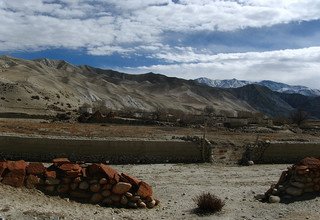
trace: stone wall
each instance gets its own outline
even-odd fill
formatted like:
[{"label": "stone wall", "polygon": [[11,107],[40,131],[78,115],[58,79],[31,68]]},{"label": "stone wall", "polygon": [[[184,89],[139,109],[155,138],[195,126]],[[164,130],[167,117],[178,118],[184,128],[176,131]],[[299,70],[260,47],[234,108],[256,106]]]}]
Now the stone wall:
[{"label": "stone wall", "polygon": [[262,141],[255,144],[249,144],[245,153],[242,160],[251,160],[257,163],[294,163],[306,157],[320,157],[320,142],[294,142],[286,141],[282,142],[276,141],[271,142],[269,141]]},{"label": "stone wall", "polygon": [[0,161],[0,179],[1,183],[15,187],[20,187],[24,186],[28,188],[36,188],[49,195],[56,195],[87,203],[98,204],[104,206],[111,206],[129,208],[152,208],[160,202],[153,197],[153,191],[150,185],[143,181],[124,173],[119,173],[111,167],[105,164],[96,164],[74,163],[70,162],[67,158],[56,158],[50,166],[46,168],[41,162],[27,163],[23,160],[17,161]]},{"label": "stone wall", "polygon": [[6,136],[0,136],[0,156],[5,159],[16,160],[24,159],[30,161],[50,161],[54,158],[59,157],[67,157],[74,161],[105,162],[115,164],[138,163],[175,163],[179,162],[186,163],[194,163],[207,161],[208,150],[197,143],[192,141],[174,140],[162,141],[164,140],[129,140],[123,139],[113,140],[78,138],[64,138],[58,137],[54,138],[42,137],[28,137]]}]

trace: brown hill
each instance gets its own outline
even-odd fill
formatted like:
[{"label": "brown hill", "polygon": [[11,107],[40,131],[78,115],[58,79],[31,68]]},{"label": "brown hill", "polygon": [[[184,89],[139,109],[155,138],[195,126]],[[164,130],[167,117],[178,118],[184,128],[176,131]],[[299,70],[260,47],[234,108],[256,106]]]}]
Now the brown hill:
[{"label": "brown hill", "polygon": [[218,110],[233,112],[240,110],[254,110],[249,104],[237,98],[229,91],[200,85],[191,80],[168,77],[158,74],[150,73],[138,75],[127,74],[114,71],[95,68],[88,66],[75,66],[64,61],[60,60],[51,60],[47,59],[29,60],[19,59],[2,55],[0,58],[0,112],[19,112],[33,114],[55,114],[58,110],[63,110],[67,111],[76,110],[84,103],[92,104],[98,102],[112,109],[118,110],[126,108],[134,108],[148,111],[152,111],[158,108],[177,109],[187,112],[198,112],[208,105],[214,106]]}]

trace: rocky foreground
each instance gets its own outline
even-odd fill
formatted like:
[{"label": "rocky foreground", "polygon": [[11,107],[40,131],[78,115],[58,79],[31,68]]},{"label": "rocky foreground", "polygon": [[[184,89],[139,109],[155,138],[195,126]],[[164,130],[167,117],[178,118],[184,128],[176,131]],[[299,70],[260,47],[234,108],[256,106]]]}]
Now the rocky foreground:
[{"label": "rocky foreground", "polygon": [[116,170],[105,164],[95,164],[73,163],[65,158],[58,158],[53,160],[53,164],[46,168],[42,163],[27,163],[23,160],[17,161],[4,161],[0,162],[0,179],[3,184],[15,187],[20,187],[24,186],[30,189],[36,188],[49,195],[57,195],[86,203],[99,204],[103,206],[107,206],[129,208],[152,208],[160,202],[153,198],[153,191],[150,185],[145,182],[124,173],[119,174]]}]

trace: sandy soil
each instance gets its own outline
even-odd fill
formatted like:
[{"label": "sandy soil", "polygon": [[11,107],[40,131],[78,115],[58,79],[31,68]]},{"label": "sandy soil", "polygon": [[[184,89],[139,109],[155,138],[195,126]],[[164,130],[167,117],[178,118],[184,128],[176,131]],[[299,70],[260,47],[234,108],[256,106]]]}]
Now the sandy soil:
[{"label": "sandy soil", "polygon": [[[143,179],[151,184],[154,188],[155,194],[161,201],[160,207],[149,210],[131,210],[101,207],[89,204],[81,204],[56,197],[49,197],[36,190],[18,189],[7,186],[0,185],[0,215],[8,219],[59,219],[103,219],[247,219],[286,219],[290,220],[311,219],[315,220],[320,219],[320,198],[304,201],[295,202],[288,204],[274,204],[262,203],[254,199],[255,194],[263,193],[268,189],[271,184],[276,182],[280,175],[281,171],[286,169],[287,165],[257,165],[249,167],[227,166],[214,166],[210,164],[159,164],[157,165],[123,165],[114,167],[120,171],[124,171]],[[214,215],[202,217],[193,213],[195,205],[192,199],[202,192],[210,192],[215,194],[225,200],[226,204],[222,212]]]}]

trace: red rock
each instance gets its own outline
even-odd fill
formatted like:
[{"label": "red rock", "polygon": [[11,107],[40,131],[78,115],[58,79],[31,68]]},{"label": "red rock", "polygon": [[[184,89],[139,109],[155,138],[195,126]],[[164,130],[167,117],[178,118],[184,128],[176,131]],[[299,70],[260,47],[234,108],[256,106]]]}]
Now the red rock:
[{"label": "red rock", "polygon": [[69,159],[67,158],[56,158],[51,161],[55,164],[53,165],[59,166],[66,163],[70,163]]},{"label": "red rock", "polygon": [[67,171],[66,174],[66,176],[73,178],[81,176],[81,170],[70,170],[72,171]]},{"label": "red rock", "polygon": [[127,192],[131,189],[132,185],[129,183],[123,182],[119,182],[112,188],[112,192],[116,194],[123,194]]},{"label": "red rock", "polygon": [[25,184],[24,183],[25,174],[20,172],[9,172],[9,173],[5,175],[2,181],[3,184],[9,185],[15,187],[21,187]]},{"label": "red rock", "polygon": [[133,187],[137,187],[141,181],[142,180],[140,180],[136,178],[131,176],[124,173],[121,173],[121,179],[122,181],[130,183]]},{"label": "red rock", "polygon": [[7,168],[7,163],[5,161],[1,161],[0,164],[0,176],[1,178],[4,172]]},{"label": "red rock", "polygon": [[62,170],[65,171],[78,170],[82,168],[77,164],[69,163],[65,163],[60,166],[58,167]]},{"label": "red rock", "polygon": [[320,169],[320,160],[316,158],[311,157],[307,157],[303,159],[298,163],[298,165],[302,165],[306,166],[310,169]]},{"label": "red rock", "polygon": [[29,163],[29,164],[26,169],[27,173],[30,174],[41,174],[45,172],[45,168],[43,164],[38,162],[34,162],[36,163]]},{"label": "red rock", "polygon": [[56,177],[56,171],[47,171],[49,170],[45,171],[45,175],[48,179],[49,178],[55,179]]},{"label": "red rock", "polygon": [[7,167],[9,170],[9,171],[17,173],[21,173],[25,174],[26,169],[27,165],[27,163],[23,160],[19,160],[21,161],[7,161]]},{"label": "red rock", "polygon": [[152,196],[153,192],[152,187],[148,184],[142,181],[141,181],[139,185],[138,192],[137,190],[137,195],[138,195],[144,198],[150,196]]},{"label": "red rock", "polygon": [[32,175],[29,175],[26,179],[25,186],[30,189],[35,188],[40,182],[40,178],[37,177],[37,176],[30,174]]},{"label": "red rock", "polygon": [[16,187],[20,187],[24,185],[24,181],[26,170],[27,164],[25,161],[21,160],[19,161],[7,161],[6,165],[8,170],[11,171],[5,175],[2,181],[2,183]]},{"label": "red rock", "polygon": [[98,164],[98,168],[99,167],[101,172],[106,175],[109,179],[115,179],[117,183],[118,182],[120,181],[120,176],[118,172],[114,169],[107,165],[103,164]]},{"label": "red rock", "polygon": [[81,175],[82,168],[78,164],[66,163],[64,164],[62,164],[59,168],[64,171],[65,171],[66,175],[66,176],[70,177],[75,178]]}]

